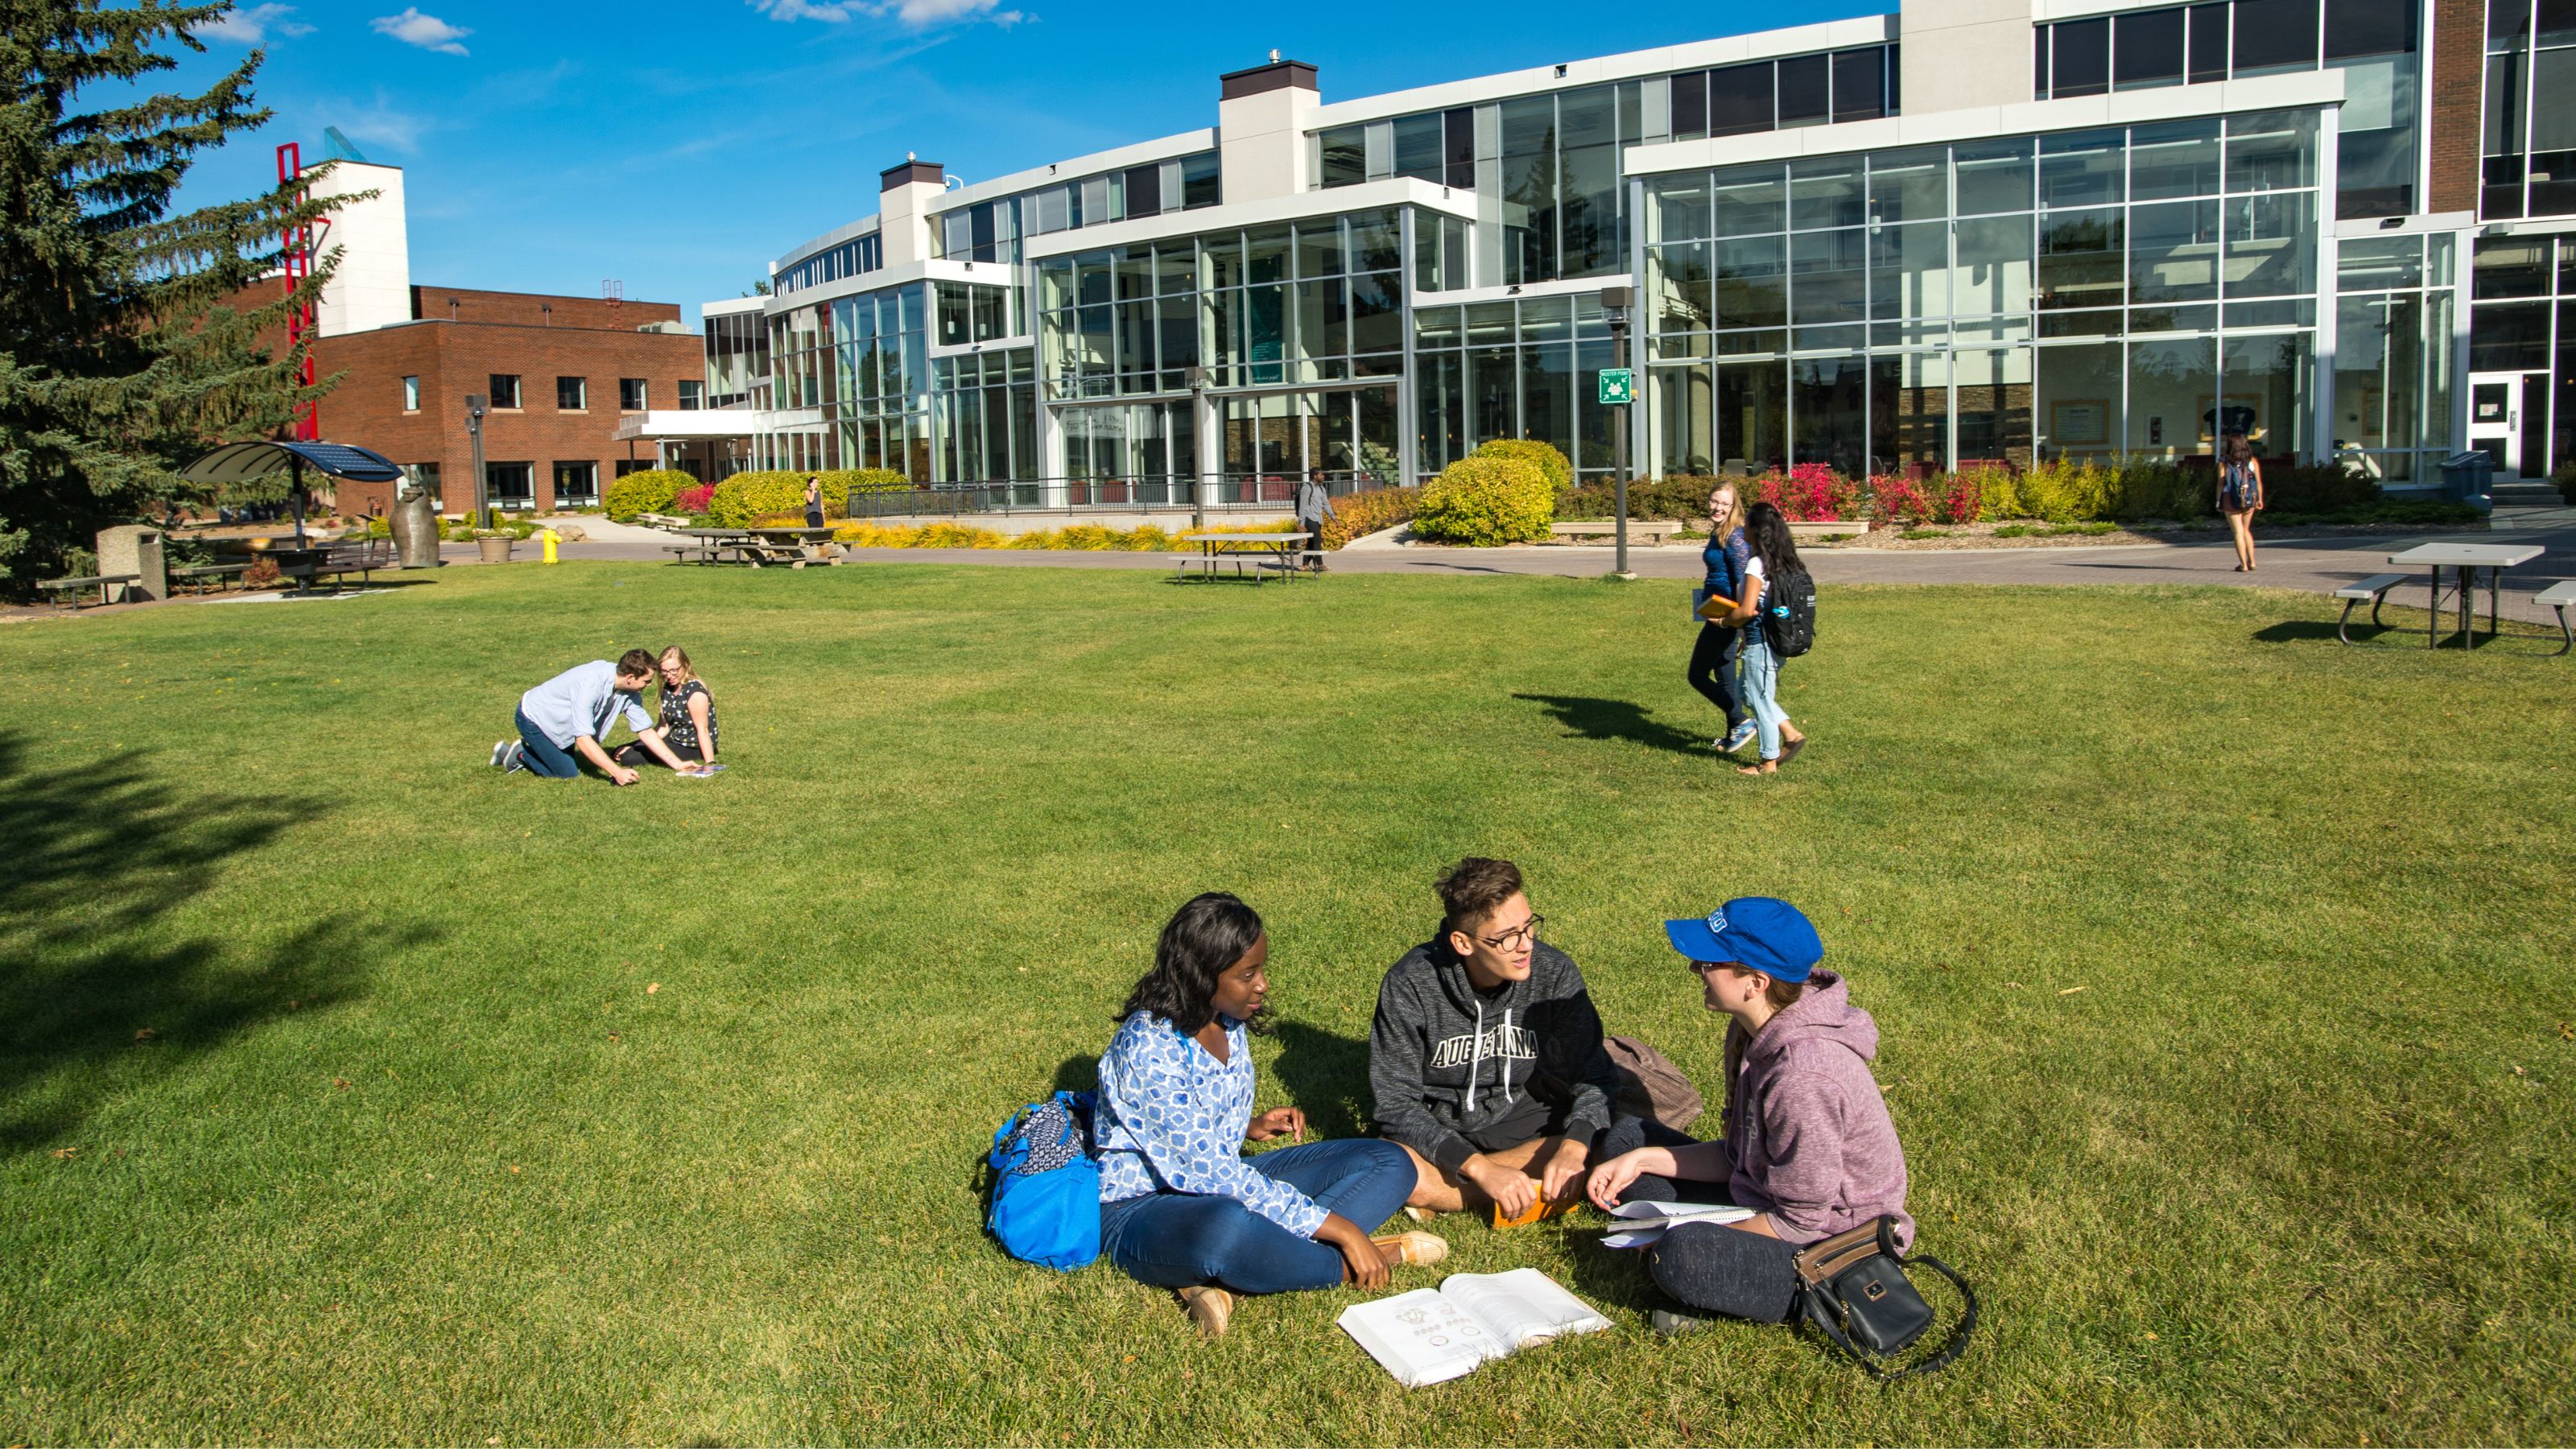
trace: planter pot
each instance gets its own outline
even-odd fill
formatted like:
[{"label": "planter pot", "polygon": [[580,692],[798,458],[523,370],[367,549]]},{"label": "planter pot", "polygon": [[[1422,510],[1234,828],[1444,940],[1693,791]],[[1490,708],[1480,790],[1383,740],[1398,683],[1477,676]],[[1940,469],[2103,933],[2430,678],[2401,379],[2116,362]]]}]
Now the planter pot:
[{"label": "planter pot", "polygon": [[509,561],[514,540],[505,537],[480,539],[476,540],[481,561],[485,563],[501,563]]}]

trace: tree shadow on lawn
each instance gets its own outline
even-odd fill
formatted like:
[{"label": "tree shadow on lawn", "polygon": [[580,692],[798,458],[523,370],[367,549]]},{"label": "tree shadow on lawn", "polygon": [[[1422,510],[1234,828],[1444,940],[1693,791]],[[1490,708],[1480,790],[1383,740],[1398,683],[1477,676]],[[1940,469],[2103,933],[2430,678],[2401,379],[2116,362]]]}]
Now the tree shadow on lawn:
[{"label": "tree shadow on lawn", "polygon": [[77,1129],[98,1097],[111,1090],[109,1062],[127,1052],[153,1052],[161,1068],[216,1047],[269,1017],[344,1001],[368,963],[425,938],[427,932],[387,930],[382,923],[327,917],[247,952],[220,937],[173,935],[169,914],[214,887],[226,861],[271,845],[290,827],[324,813],[325,802],[293,797],[256,798],[186,791],[148,769],[145,752],[131,751],[62,771],[29,768],[23,741],[0,739],[0,835],[14,858],[0,886],[0,1154],[34,1150]]},{"label": "tree shadow on lawn", "polygon": [[1699,754],[1706,748],[1703,738],[1691,732],[1652,720],[1651,711],[1633,702],[1593,697],[1517,694],[1513,698],[1538,703],[1572,735],[1599,741],[1623,741],[1675,753]]}]

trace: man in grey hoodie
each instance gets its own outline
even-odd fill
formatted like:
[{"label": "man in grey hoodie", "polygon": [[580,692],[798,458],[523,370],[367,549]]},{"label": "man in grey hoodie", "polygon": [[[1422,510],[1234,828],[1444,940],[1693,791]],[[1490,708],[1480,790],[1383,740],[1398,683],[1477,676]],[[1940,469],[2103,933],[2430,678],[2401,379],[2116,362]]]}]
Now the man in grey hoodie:
[{"label": "man in grey hoodie", "polygon": [[1542,1202],[1558,1209],[1574,1206],[1597,1139],[1609,1128],[1619,1083],[1581,973],[1568,956],[1537,939],[1543,920],[1532,912],[1518,868],[1506,861],[1470,857],[1437,880],[1445,917],[1433,939],[1412,949],[1389,970],[1382,984],[1371,1033],[1370,1074],[1377,1131],[1412,1152],[1420,1180],[1409,1207],[1453,1212],[1490,1203],[1515,1220]]}]

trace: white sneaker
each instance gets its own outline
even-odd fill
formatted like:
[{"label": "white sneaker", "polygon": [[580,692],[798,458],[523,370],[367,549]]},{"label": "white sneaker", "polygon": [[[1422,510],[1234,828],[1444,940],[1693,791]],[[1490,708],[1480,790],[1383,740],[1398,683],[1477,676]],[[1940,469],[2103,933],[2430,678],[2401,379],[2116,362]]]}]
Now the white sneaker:
[{"label": "white sneaker", "polygon": [[491,751],[490,762],[492,767],[497,769],[502,768],[511,742],[506,740],[495,741]]},{"label": "white sneaker", "polygon": [[523,741],[511,741],[506,743],[506,749],[502,765],[505,773],[522,771],[525,767],[524,762],[525,745]]}]

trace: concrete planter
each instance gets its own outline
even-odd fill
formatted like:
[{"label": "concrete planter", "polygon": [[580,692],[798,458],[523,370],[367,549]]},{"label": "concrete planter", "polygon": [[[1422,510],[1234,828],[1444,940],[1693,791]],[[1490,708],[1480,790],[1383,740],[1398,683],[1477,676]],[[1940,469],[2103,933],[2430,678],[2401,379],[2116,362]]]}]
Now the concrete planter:
[{"label": "concrete planter", "polygon": [[494,538],[484,538],[476,540],[481,561],[485,563],[504,563],[509,561],[514,540],[507,537]]}]

